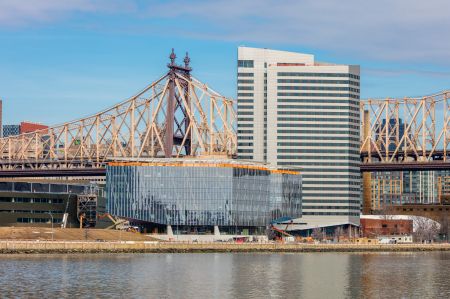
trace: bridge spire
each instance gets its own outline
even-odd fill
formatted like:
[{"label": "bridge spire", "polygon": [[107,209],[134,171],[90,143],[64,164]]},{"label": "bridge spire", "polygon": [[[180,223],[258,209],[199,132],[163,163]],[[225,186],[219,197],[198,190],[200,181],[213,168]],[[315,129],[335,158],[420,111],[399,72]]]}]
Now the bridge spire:
[{"label": "bridge spire", "polygon": [[174,52],[174,48],[172,48],[172,51],[169,57],[171,61],[170,65],[173,66],[175,65],[176,54]]},{"label": "bridge spire", "polygon": [[[190,81],[190,75],[191,69],[189,65],[190,59],[187,52],[183,61],[185,66],[179,65],[175,63],[176,55],[173,48],[169,57],[170,59],[168,78],[168,93],[166,111],[166,121],[164,143],[164,153],[166,158],[171,158],[174,154],[174,147],[183,146],[186,155],[191,155],[192,139],[191,140],[192,133],[190,129],[190,116],[188,115],[188,111],[191,104],[189,84],[186,80]],[[185,80],[178,80],[177,78],[179,74],[186,78]],[[182,89],[179,92],[178,88]]]},{"label": "bridge spire", "polygon": [[185,65],[185,68],[188,69],[189,69],[190,58],[189,57],[188,52],[186,52],[186,55],[183,61],[184,61]]}]

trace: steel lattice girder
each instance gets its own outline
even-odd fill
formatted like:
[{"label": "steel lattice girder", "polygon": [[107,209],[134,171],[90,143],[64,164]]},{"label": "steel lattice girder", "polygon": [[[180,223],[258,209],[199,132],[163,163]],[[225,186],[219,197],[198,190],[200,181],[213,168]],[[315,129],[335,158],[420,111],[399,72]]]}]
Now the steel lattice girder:
[{"label": "steel lattice girder", "polygon": [[[0,139],[0,165],[2,169],[25,169],[103,167],[106,162],[116,158],[173,157],[208,155],[224,155],[231,156],[235,154],[237,143],[235,131],[236,117],[233,100],[224,97],[196,79],[178,72],[169,72],[134,96],[108,109],[88,117],[69,122],[40,131]],[[173,92],[178,102],[173,120],[166,120],[169,92]],[[171,135],[183,136],[169,148],[165,147],[165,138],[168,128],[179,130]],[[180,124],[178,113],[183,113]],[[167,122],[172,122],[172,126],[167,126]],[[184,132],[178,134],[182,126]]]},{"label": "steel lattice girder", "polygon": [[361,123],[361,137],[360,150],[362,158],[368,163],[377,161],[386,163],[399,162],[409,162],[413,161],[424,162],[431,161],[438,154],[442,160],[447,161],[449,152],[450,138],[450,90],[433,95],[419,98],[388,99],[370,99],[361,101],[360,107]]}]

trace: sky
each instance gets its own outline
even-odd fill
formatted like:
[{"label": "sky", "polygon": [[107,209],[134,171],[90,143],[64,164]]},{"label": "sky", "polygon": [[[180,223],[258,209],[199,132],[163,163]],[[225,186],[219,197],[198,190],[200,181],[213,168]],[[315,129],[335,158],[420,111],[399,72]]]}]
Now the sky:
[{"label": "sky", "polygon": [[13,124],[25,120],[53,125],[90,115],[109,107],[133,95],[165,73],[171,48],[175,48],[180,63],[186,51],[190,54],[194,76],[225,96],[236,98],[236,71],[237,47],[241,45],[314,54],[317,60],[335,63],[361,65],[361,98],[372,98],[422,96],[450,89],[450,26],[450,0],[385,0],[371,1],[349,0],[341,1],[333,0],[217,0],[167,1],[107,0],[0,0],[0,97],[3,101],[3,124]]}]

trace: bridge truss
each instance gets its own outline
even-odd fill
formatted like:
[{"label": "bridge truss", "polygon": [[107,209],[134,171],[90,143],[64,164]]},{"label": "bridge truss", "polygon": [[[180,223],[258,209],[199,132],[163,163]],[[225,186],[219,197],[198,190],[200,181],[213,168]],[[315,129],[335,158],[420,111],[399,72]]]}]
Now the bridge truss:
[{"label": "bridge truss", "polygon": [[106,110],[90,116],[35,132],[0,139],[0,166],[2,170],[27,169],[37,169],[103,168],[106,162],[119,158],[172,157],[210,155],[223,155],[230,156],[235,153],[237,143],[235,129],[236,118],[233,99],[227,99],[190,75],[189,58],[186,53],[183,66],[175,64],[175,55],[172,50],[168,73],[146,87],[136,95]]},{"label": "bridge truss", "polygon": [[360,111],[361,119],[361,139],[360,150],[363,163],[379,162],[384,163],[404,163],[429,162],[437,160],[447,162],[450,158],[450,91],[446,91],[434,95],[416,98],[390,99],[370,99],[361,101]]},{"label": "bridge truss", "polygon": [[[446,170],[450,171],[450,91],[446,91],[434,95],[416,98],[388,99],[370,99],[361,101],[360,108],[361,124],[361,138],[360,147],[363,190],[363,213],[368,214],[374,211],[382,211],[391,206],[400,206],[406,204],[448,204],[450,186]],[[430,173],[429,170],[444,170],[444,172]]]}]

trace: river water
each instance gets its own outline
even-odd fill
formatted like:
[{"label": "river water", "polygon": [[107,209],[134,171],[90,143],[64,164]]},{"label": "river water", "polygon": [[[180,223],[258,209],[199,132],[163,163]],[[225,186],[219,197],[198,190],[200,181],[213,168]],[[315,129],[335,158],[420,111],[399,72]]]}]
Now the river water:
[{"label": "river water", "polygon": [[286,253],[269,254],[256,253],[139,254],[95,254],[41,255],[0,255],[0,297],[51,298],[233,298],[450,298],[450,253],[428,252],[424,253]]}]

